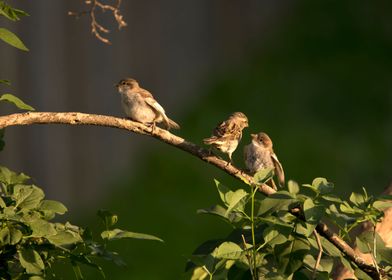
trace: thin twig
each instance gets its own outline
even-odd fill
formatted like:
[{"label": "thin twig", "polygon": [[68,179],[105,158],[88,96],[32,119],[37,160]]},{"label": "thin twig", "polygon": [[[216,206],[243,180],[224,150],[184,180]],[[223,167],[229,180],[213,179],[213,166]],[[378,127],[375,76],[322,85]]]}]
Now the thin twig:
[{"label": "thin twig", "polygon": [[[369,243],[366,243],[372,259],[373,263],[376,268],[377,271],[380,275],[379,271],[379,268],[376,260],[374,255],[373,254],[371,247]],[[377,279],[381,279],[380,277]]]},{"label": "thin twig", "polygon": [[241,234],[242,239],[244,247],[244,250],[247,252],[245,253],[248,260],[250,271],[252,279],[255,279],[253,272],[252,265],[252,259],[250,253],[247,249],[246,242],[245,238],[243,234]]},{"label": "thin twig", "polygon": [[315,235],[316,240],[319,250],[319,252],[317,258],[312,275],[312,279],[315,279],[317,270],[320,263],[323,251],[323,249],[319,235],[315,229],[313,231],[314,237]]},{"label": "thin twig", "polygon": [[[13,114],[0,117],[0,129],[11,126],[29,125],[36,124],[57,124],[80,125],[93,125],[111,127],[130,131],[139,134],[151,136],[159,140],[191,154],[210,164],[215,166],[239,180],[258,187],[259,191],[265,195],[270,195],[277,192],[265,184],[257,185],[251,176],[220,158],[214,155],[208,150],[171,133],[169,131],[156,127],[152,132],[151,127],[129,120],[110,116],[90,114],[75,112],[55,113],[57,112],[28,112],[26,113]],[[370,264],[356,254],[352,248],[343,240],[329,229],[325,223],[319,222],[316,228],[317,232],[328,240],[342,252],[348,259],[352,261],[362,270],[374,279],[379,279],[380,274],[377,268],[372,264]],[[299,216],[302,210],[298,208],[292,208],[289,213]]]},{"label": "thin twig", "polygon": [[85,15],[89,15],[91,20],[91,32],[97,39],[106,44],[111,44],[109,40],[102,35],[102,33],[108,34],[110,30],[101,25],[97,20],[96,15],[97,11],[97,7],[101,9],[101,13],[108,11],[110,11],[117,23],[119,30],[127,25],[121,12],[120,7],[123,0],[117,0],[117,3],[114,5],[103,4],[100,0],[85,0],[84,3],[91,8],[78,12],[68,11],[68,15],[78,18]]}]

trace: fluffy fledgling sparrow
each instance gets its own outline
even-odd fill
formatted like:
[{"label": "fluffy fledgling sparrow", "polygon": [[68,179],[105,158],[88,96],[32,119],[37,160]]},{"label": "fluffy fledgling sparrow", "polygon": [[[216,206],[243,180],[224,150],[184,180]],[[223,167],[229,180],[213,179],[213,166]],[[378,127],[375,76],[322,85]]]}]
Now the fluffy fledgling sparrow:
[{"label": "fluffy fledgling sparrow", "polygon": [[[284,186],[285,181],[285,177],[284,172],[282,166],[273,150],[273,145],[272,141],[268,135],[263,132],[256,134],[251,134],[252,140],[250,144],[244,147],[244,156],[245,164],[250,173],[253,174],[262,169],[270,168],[274,168],[275,176],[276,174],[280,187]],[[272,179],[272,184],[275,189],[277,189]]]},{"label": "fluffy fledgling sparrow", "polygon": [[179,129],[180,127],[178,124],[166,116],[165,111],[161,105],[156,101],[150,92],[140,87],[138,83],[135,79],[129,78],[125,78],[120,81],[116,86],[121,96],[121,101],[122,107],[126,115],[131,119],[138,122],[145,124],[152,124],[154,129],[156,123],[163,123],[167,130],[172,128]]},{"label": "fluffy fledgling sparrow", "polygon": [[216,128],[213,131],[211,137],[203,139],[203,142],[208,145],[211,145],[219,150],[224,153],[228,154],[231,164],[232,162],[232,154],[237,148],[238,144],[242,137],[242,130],[246,127],[248,127],[248,120],[244,113],[239,112],[235,112],[226,120],[218,124]]}]

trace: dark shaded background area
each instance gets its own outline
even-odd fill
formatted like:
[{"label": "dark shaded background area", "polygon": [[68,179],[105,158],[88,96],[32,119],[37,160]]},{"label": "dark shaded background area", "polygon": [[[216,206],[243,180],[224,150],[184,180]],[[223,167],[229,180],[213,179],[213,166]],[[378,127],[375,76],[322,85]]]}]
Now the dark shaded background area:
[{"label": "dark shaded background area", "polygon": [[[392,153],[392,2],[338,1],[213,1],[124,1],[123,10],[129,27],[117,33],[108,13],[102,17],[102,22],[112,27],[112,46],[103,45],[90,35],[88,17],[77,20],[66,16],[67,11],[81,9],[79,1],[36,1],[15,1],[15,5],[29,12],[32,16],[8,27],[22,36],[31,51],[27,55],[0,43],[0,77],[11,79],[14,85],[8,91],[21,97],[28,103],[42,111],[78,111],[122,116],[119,99],[112,85],[123,76],[134,76],[146,88],[152,91],[171,117],[182,125],[182,129],[175,133],[199,144],[215,125],[233,111],[242,111],[249,117],[250,125],[234,158],[235,164],[242,166],[242,146],[249,141],[249,133],[263,131],[269,133],[288,177],[302,183],[309,183],[316,177],[324,177],[335,183],[337,192],[342,195],[366,187],[371,194],[378,195],[391,181]],[[128,268],[122,269],[105,264],[108,279],[178,279],[182,277],[186,259],[197,245],[208,239],[224,237],[231,228],[215,218],[195,214],[198,208],[207,207],[218,202],[213,177],[232,187],[240,184],[217,169],[153,139],[106,128],[48,126],[20,127],[6,130],[6,149],[0,156],[2,164],[31,175],[46,191],[50,198],[62,201],[71,209],[67,219],[80,224],[96,225],[99,221],[94,216],[97,209],[106,207],[120,216],[119,226],[130,230],[154,234],[164,239],[164,244],[132,240],[112,244],[128,262]],[[15,110],[10,106],[0,104],[3,115]],[[99,276],[91,271],[91,278]]]}]

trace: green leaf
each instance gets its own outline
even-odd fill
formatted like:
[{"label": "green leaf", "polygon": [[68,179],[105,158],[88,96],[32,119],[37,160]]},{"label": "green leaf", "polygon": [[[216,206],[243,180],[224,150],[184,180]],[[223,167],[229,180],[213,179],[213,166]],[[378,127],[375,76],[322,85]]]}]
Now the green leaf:
[{"label": "green leaf", "polygon": [[237,223],[239,223],[244,219],[243,214],[242,214],[238,212],[232,212],[227,214],[226,209],[220,205],[216,205],[206,209],[198,209],[197,212],[199,214],[209,214],[217,216],[221,218],[225,221],[233,225]]},{"label": "green leaf", "polygon": [[278,271],[283,274],[287,276],[291,275],[293,273],[297,270],[302,266],[305,255],[309,253],[310,246],[308,241],[304,238],[297,238],[293,240],[280,245],[276,245],[274,249],[278,264]]},{"label": "green leaf", "polygon": [[8,44],[23,51],[27,51],[29,50],[17,36],[6,28],[0,28],[0,40],[2,40]]},{"label": "green leaf", "polygon": [[215,180],[215,183],[221,199],[228,208],[227,208],[225,216],[227,216],[231,211],[236,210],[242,211],[244,208],[248,194],[245,190],[241,189],[235,190],[237,191],[232,191],[228,188],[219,182],[219,181]]},{"label": "green leaf", "polygon": [[214,258],[223,259],[229,259],[233,260],[238,259],[241,257],[243,251],[241,247],[235,243],[231,242],[224,242],[218,247],[213,251],[212,255]]},{"label": "green leaf", "polygon": [[25,268],[27,273],[30,274],[35,274],[42,275],[43,271],[45,267],[44,263],[38,252],[32,249],[22,249],[22,250],[18,252],[20,262],[23,268]]},{"label": "green leaf", "polygon": [[13,21],[17,21],[21,19],[19,18],[22,16],[27,16],[29,15],[25,12],[19,9],[14,8],[8,5],[3,1],[1,1],[0,4],[0,14],[8,19]]},{"label": "green leaf", "polygon": [[376,243],[376,260],[379,262],[384,261],[388,263],[392,263],[392,249],[385,246],[385,244],[383,240],[378,233],[374,233],[374,231],[367,231],[362,233],[357,237],[356,238],[356,244],[359,250],[364,253],[373,253],[374,247],[374,240]]},{"label": "green leaf", "polygon": [[342,199],[339,198],[331,195],[323,195],[321,198],[327,201],[339,203],[342,203],[343,202]]},{"label": "green leaf", "polygon": [[295,201],[294,197],[289,192],[285,191],[279,191],[275,193],[274,193],[262,200],[260,207],[258,210],[257,215],[263,215],[267,213],[267,212],[280,210],[284,209],[287,210],[289,205]]},{"label": "green leaf", "polygon": [[317,224],[325,214],[325,207],[321,206],[318,205],[318,206],[315,205],[312,199],[309,198],[305,200],[303,204],[303,209],[306,221],[311,224]]},{"label": "green leaf", "polygon": [[58,214],[62,214],[61,215],[67,212],[67,208],[60,202],[52,200],[42,200],[39,206],[39,210],[44,211],[51,211]]},{"label": "green leaf", "polygon": [[[124,267],[126,264],[123,260],[119,255],[118,253],[106,250],[105,246],[96,243],[92,243],[89,247],[91,250],[91,255],[100,257],[108,261],[111,261],[115,263],[116,265]],[[89,261],[88,259],[84,261]]]},{"label": "green leaf", "polygon": [[0,84],[5,84],[9,86],[11,85],[11,82],[8,80],[4,79],[0,79]]},{"label": "green leaf", "polygon": [[0,207],[2,208],[6,208],[7,206],[2,197],[0,195]]},{"label": "green leaf", "polygon": [[277,225],[271,225],[266,228],[263,232],[264,243],[267,244],[273,248],[275,245],[285,243],[288,239],[288,237],[292,229],[288,227],[280,227]]},{"label": "green leaf", "polygon": [[364,195],[362,194],[357,193],[353,192],[350,196],[350,198],[349,198],[351,202],[355,205],[359,207],[360,206],[364,205],[366,203],[366,199]]},{"label": "green leaf", "polygon": [[72,261],[71,262],[71,263],[75,276],[77,280],[81,280],[84,279],[79,265],[76,262]]},{"label": "green leaf", "polygon": [[343,204],[340,205],[340,211],[347,214],[357,214],[361,213],[361,212],[353,208],[345,201],[344,200]]},{"label": "green leaf", "polygon": [[0,167],[0,182],[1,182],[7,185],[15,184],[19,184],[23,183],[29,179],[30,179],[30,177],[22,173],[18,174],[12,171],[5,167],[1,166]]},{"label": "green leaf", "polygon": [[315,178],[312,183],[312,186],[318,190],[321,194],[325,194],[330,193],[333,189],[334,188],[333,184],[327,181],[327,179],[319,177],[320,178]]},{"label": "green leaf", "polygon": [[12,227],[9,228],[7,227],[0,229],[0,245],[4,246],[5,245],[9,245],[7,244],[13,245],[17,244],[21,239],[23,236],[22,232]]},{"label": "green leaf", "polygon": [[12,46],[19,49],[24,51],[28,51],[28,49],[20,39],[13,33],[7,29],[5,28],[0,28],[0,39]]},{"label": "green leaf", "polygon": [[222,201],[223,202],[224,202],[227,207],[226,197],[226,194],[229,192],[231,192],[231,190],[225,186],[215,179],[214,180],[214,181],[216,185],[218,192]]},{"label": "green leaf", "polygon": [[51,236],[56,234],[57,232],[53,223],[51,223],[42,219],[32,219],[34,220],[26,221],[26,222],[30,227],[32,231],[32,232],[31,236],[38,237],[46,237]]},{"label": "green leaf", "polygon": [[40,276],[34,275],[35,276],[31,276],[27,279],[30,280],[46,280],[44,278]]},{"label": "green leaf", "polygon": [[366,280],[372,280],[372,278],[367,274],[360,269],[358,268],[356,268],[354,273],[357,278],[357,279]]},{"label": "green leaf", "polygon": [[379,210],[383,210],[387,208],[392,207],[392,201],[384,201],[378,200],[373,203],[373,207],[377,208]]},{"label": "green leaf", "polygon": [[34,111],[35,109],[29,105],[23,102],[22,100],[15,96],[11,94],[4,94],[0,97],[0,101],[7,101],[14,104],[18,108],[23,110]]},{"label": "green leaf", "polygon": [[64,230],[66,231],[59,231],[57,234],[46,237],[51,244],[58,246],[62,246],[76,244],[77,244],[83,241],[82,240],[81,236],[74,232],[69,230]]},{"label": "green leaf", "polygon": [[[342,257],[342,254],[340,250],[336,248],[337,247],[330,242],[330,241],[325,238],[321,236],[320,237],[321,243],[324,250],[329,256],[334,257]],[[315,248],[318,248],[318,246],[315,240],[311,239],[310,240],[315,243],[313,244]]]},{"label": "green leaf", "polygon": [[126,238],[141,239],[150,240],[154,240],[158,241],[163,242],[163,240],[159,238],[152,235],[127,231],[126,231],[119,229],[115,229],[113,230],[103,231],[101,234],[102,239],[115,240]]},{"label": "green leaf", "polygon": [[298,183],[294,181],[290,180],[288,182],[288,189],[291,194],[296,194],[298,193],[300,189]]},{"label": "green leaf", "polygon": [[99,211],[98,209],[97,215],[103,220],[104,224],[107,229],[111,227],[117,223],[118,221],[118,217],[117,215],[112,213],[109,211],[104,209],[100,209]]},{"label": "green leaf", "polygon": [[274,173],[274,168],[265,168],[267,169],[262,169],[254,174],[253,178],[255,182],[255,183],[259,184],[264,183],[268,180],[273,177]]},{"label": "green leaf", "polygon": [[35,208],[40,204],[42,199],[44,198],[44,194],[42,190],[39,188],[33,185],[23,185],[19,184],[14,186],[14,192],[13,197],[15,200],[15,207],[18,207],[22,209],[31,209]]},{"label": "green leaf", "polygon": [[245,190],[241,189],[239,189],[234,192],[231,192],[231,191],[227,193],[225,198],[228,205],[228,207],[226,211],[226,215],[230,213],[231,211],[236,210],[243,211],[246,201],[247,196],[248,198],[248,194]]}]

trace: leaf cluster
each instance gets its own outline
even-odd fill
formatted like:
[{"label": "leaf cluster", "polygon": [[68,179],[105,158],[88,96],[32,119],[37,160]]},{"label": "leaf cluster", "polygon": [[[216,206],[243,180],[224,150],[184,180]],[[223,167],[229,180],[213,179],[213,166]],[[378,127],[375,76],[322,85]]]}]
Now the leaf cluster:
[{"label": "leaf cluster", "polygon": [[[251,185],[233,190],[215,181],[220,198],[222,203],[206,209],[202,209],[197,212],[217,216],[232,226],[233,230],[226,238],[208,241],[200,245],[191,256],[187,265],[187,272],[191,280],[214,279],[332,279],[331,272],[338,263],[342,264],[362,279],[369,279],[369,276],[359,269],[355,263],[351,262],[331,243],[326,239],[318,235],[315,229],[320,221],[336,225],[340,230],[340,236],[350,242],[349,233],[365,221],[372,223],[374,227],[383,217],[383,209],[392,206],[389,196],[383,196],[376,199],[368,195],[365,190],[363,194],[353,193],[347,201],[333,195],[334,185],[323,178],[315,178],[311,184],[305,184],[300,187],[295,181],[289,181],[286,188],[266,197],[257,192],[257,188]],[[392,262],[392,249],[386,248],[383,241],[373,230],[362,234],[355,239],[359,249],[364,253],[369,253],[376,256],[377,267],[386,271],[390,270]],[[266,182],[272,177],[270,170],[264,170],[254,175],[254,180],[258,182]],[[322,248],[322,253],[320,261],[316,268],[316,259],[321,249],[318,245],[317,236],[320,240]]]},{"label": "leaf cluster", "polygon": [[76,279],[84,279],[79,265],[87,265],[100,271],[104,277],[102,268],[95,262],[99,259],[111,261],[120,266],[126,265],[117,253],[107,250],[107,241],[128,238],[146,239],[162,241],[158,238],[150,235],[126,231],[112,227],[118,222],[118,217],[106,210],[99,210],[98,215],[103,221],[104,230],[96,241],[90,230],[72,224],[68,222],[62,223],[52,221],[56,216],[65,214],[67,209],[60,201],[46,200],[43,190],[32,184],[28,184],[29,177],[24,174],[17,174],[4,167],[0,167],[0,182],[1,186],[0,197],[0,279],[43,279],[57,276],[52,268],[55,263],[68,263],[72,266],[75,273]]},{"label": "leaf cluster", "polygon": [[[25,12],[19,9],[14,8],[9,5],[4,1],[0,1],[0,16],[2,16],[9,20],[14,21],[19,21],[22,16],[27,16],[29,15]],[[5,28],[0,28],[0,39],[4,41],[6,43],[14,47],[24,51],[28,51],[28,49],[20,39],[14,33],[9,30]]]}]

